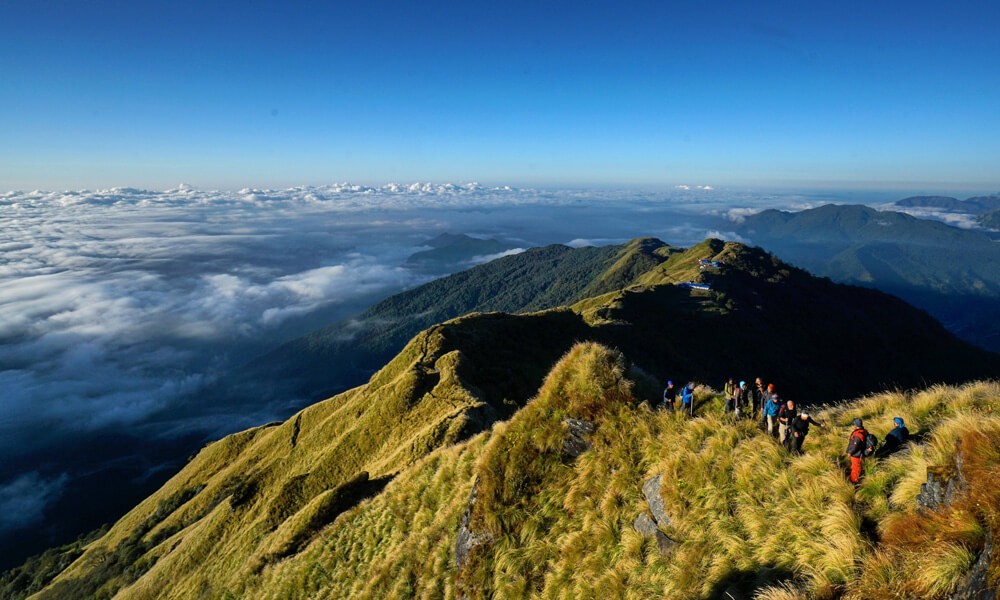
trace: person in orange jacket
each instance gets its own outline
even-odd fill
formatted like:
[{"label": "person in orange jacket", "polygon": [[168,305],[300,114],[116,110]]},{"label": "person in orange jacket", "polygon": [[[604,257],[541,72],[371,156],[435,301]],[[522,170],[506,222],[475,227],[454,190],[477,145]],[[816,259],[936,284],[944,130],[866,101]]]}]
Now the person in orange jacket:
[{"label": "person in orange jacket", "polygon": [[850,436],[846,452],[850,459],[851,466],[850,477],[850,481],[856,485],[859,481],[861,476],[864,458],[867,453],[867,439],[869,435],[864,428],[862,420],[856,417],[853,421],[854,428]]}]

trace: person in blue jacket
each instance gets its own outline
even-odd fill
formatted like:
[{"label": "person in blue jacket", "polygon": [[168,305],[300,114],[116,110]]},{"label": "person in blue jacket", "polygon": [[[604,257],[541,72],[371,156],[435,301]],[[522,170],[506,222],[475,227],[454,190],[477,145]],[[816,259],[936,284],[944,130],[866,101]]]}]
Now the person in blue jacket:
[{"label": "person in blue jacket", "polygon": [[778,434],[778,414],[782,405],[777,394],[772,394],[765,403],[764,407],[764,411],[767,421],[767,433],[776,438]]},{"label": "person in blue jacket", "polygon": [[910,435],[909,431],[906,427],[903,418],[896,416],[893,420],[895,426],[886,436],[883,446],[876,453],[877,456],[886,456],[893,453],[909,440]]},{"label": "person in blue jacket", "polygon": [[694,382],[690,382],[682,391],[682,408],[692,416],[694,415],[694,389],[695,385]]}]

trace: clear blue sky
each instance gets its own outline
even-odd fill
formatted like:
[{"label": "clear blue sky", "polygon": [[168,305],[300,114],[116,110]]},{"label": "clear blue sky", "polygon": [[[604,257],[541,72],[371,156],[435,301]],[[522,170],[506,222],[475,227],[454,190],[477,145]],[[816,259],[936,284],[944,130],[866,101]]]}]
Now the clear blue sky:
[{"label": "clear blue sky", "polygon": [[185,182],[205,187],[279,186],[337,181],[372,182],[425,180],[546,185],[670,185],[677,183],[766,186],[916,187],[1000,191],[1000,2],[839,2],[457,2],[193,2],[9,0],[0,4],[0,189],[136,186],[163,188]]}]

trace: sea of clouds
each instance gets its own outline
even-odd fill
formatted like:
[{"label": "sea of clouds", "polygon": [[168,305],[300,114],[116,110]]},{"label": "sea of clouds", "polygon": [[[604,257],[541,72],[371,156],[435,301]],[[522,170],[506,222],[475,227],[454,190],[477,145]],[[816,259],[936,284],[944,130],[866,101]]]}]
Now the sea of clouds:
[{"label": "sea of clouds", "polygon": [[[63,465],[53,449],[72,447],[73,439],[121,431],[153,437],[197,433],[212,437],[288,415],[296,403],[248,398],[237,408],[216,406],[198,394],[229,370],[291,338],[356,313],[378,299],[428,281],[428,275],[402,266],[430,238],[445,231],[503,239],[516,248],[504,255],[542,244],[599,245],[652,235],[681,246],[702,240],[706,234],[740,240],[725,228],[764,206],[793,206],[808,200],[794,195],[755,195],[692,185],[662,192],[518,189],[506,186],[419,184],[370,186],[345,184],[272,190],[206,191],[184,186],[164,191],[118,188],[108,190],[0,193],[0,450],[9,460],[0,470],[0,535],[43,519],[45,504],[55,500],[78,474],[69,456]],[[486,261],[498,256],[472,257],[455,270]],[[184,398],[184,415],[170,412]]]}]

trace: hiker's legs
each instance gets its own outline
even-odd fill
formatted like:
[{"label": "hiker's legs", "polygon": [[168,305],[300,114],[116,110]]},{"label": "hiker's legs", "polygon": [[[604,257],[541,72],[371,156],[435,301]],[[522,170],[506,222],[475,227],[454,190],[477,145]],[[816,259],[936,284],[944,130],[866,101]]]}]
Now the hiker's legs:
[{"label": "hiker's legs", "polygon": [[786,445],[786,442],[789,431],[787,424],[779,422],[778,431],[779,429],[779,440],[782,445]]},{"label": "hiker's legs", "polygon": [[776,438],[777,432],[777,422],[776,417],[771,415],[766,415],[767,423],[767,431],[769,435]]},{"label": "hiker's legs", "polygon": [[859,482],[861,476],[863,459],[859,457],[850,456],[851,466],[850,481],[855,484]]}]

